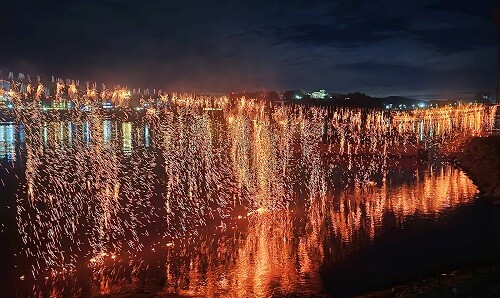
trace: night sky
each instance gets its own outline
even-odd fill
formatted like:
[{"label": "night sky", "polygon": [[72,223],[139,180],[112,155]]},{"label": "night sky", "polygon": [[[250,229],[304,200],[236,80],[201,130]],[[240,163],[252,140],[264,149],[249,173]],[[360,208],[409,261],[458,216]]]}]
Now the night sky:
[{"label": "night sky", "polygon": [[354,1],[188,1],[132,0],[10,1],[0,4],[0,25],[2,29],[2,42],[0,48],[0,68],[3,74],[10,70],[34,75],[55,76],[108,83],[122,83],[132,87],[161,88],[165,90],[217,92],[302,89],[309,91],[321,88],[336,93],[355,91],[376,95],[403,95],[417,97],[452,97],[466,93],[471,94],[483,90],[495,93],[497,62],[497,33],[493,24],[493,11],[499,6],[493,1],[474,0],[470,1],[447,0],[443,1]]}]

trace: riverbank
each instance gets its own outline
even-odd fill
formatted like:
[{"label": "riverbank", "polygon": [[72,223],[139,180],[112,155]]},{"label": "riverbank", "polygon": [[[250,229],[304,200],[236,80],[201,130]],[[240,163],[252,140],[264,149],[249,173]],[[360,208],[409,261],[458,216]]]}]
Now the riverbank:
[{"label": "riverbank", "polygon": [[494,198],[496,202],[500,202],[500,134],[495,134],[485,137],[478,137],[474,138],[465,144],[458,150],[448,155],[448,158],[467,173],[468,175],[477,186],[481,195]]},{"label": "riverbank", "polygon": [[[500,259],[487,264],[479,264],[467,266],[461,269],[444,273],[425,279],[415,281],[379,291],[367,293],[361,297],[441,297],[445,296],[468,297],[500,297]],[[500,133],[484,137],[476,137],[466,143],[459,144],[449,144],[455,149],[450,152],[442,153],[453,163],[467,173],[467,174],[478,188],[484,202],[493,200],[493,204],[500,205]],[[498,227],[498,221],[491,223]]]},{"label": "riverbank", "polygon": [[490,264],[454,271],[427,279],[409,283],[404,285],[395,287],[385,290],[373,292],[360,297],[448,297],[452,296],[459,297],[500,297],[500,269],[497,264]]}]

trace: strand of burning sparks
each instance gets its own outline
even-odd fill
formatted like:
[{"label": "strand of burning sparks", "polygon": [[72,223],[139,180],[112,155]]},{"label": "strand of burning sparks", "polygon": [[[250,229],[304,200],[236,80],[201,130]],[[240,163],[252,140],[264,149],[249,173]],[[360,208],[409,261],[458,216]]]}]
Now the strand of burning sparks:
[{"label": "strand of burning sparks", "polygon": [[[224,98],[197,97],[192,95],[172,96],[171,106],[161,111],[150,111],[141,125],[113,122],[98,114],[73,117],[72,122],[58,121],[43,122],[43,116],[35,110],[27,117],[17,110],[17,118],[23,122],[25,131],[26,185],[22,185],[17,200],[19,232],[26,247],[26,257],[37,259],[32,271],[35,277],[50,268],[59,273],[74,270],[81,252],[91,256],[91,262],[95,263],[120,251],[139,251],[144,249],[144,239],[154,235],[174,239],[197,233],[195,228],[230,217],[243,205],[249,213],[285,208],[294,202],[296,190],[307,196],[309,204],[318,204],[332,186],[343,189],[350,184],[369,186],[377,174],[385,175],[387,160],[392,149],[431,144],[443,144],[455,138],[474,136],[492,128],[496,107],[470,105],[404,112],[373,111],[295,106],[280,106],[272,108],[252,100],[242,99],[235,104]],[[341,239],[347,239],[343,220],[341,211],[334,221]],[[135,150],[140,139],[143,145],[150,142],[153,150]],[[373,202],[375,210],[386,202],[377,198]],[[346,169],[339,180],[333,173],[338,169]],[[155,231],[150,230],[152,221],[162,226]],[[144,135],[146,126],[152,133],[150,139]],[[219,116],[214,116],[211,107],[221,111]]]}]

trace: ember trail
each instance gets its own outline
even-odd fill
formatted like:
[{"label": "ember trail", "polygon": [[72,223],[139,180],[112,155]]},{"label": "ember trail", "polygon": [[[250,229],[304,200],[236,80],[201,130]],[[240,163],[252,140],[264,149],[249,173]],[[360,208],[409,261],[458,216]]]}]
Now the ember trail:
[{"label": "ember trail", "polygon": [[[473,104],[409,110],[388,110],[322,107],[291,104],[273,104],[243,97],[237,99],[170,92],[136,110],[126,103],[131,93],[123,88],[99,96],[93,91],[67,93],[72,100],[66,101],[57,96],[64,104],[44,108],[43,100],[35,93],[32,102],[12,91],[3,94],[14,104],[1,112],[6,121],[0,125],[0,154],[3,158],[1,180],[15,181],[6,193],[13,201],[15,213],[12,224],[17,228],[19,238],[15,243],[16,282],[22,292],[59,293],[86,291],[94,295],[112,293],[117,289],[142,287],[147,269],[158,258],[164,281],[155,291],[191,295],[222,295],[252,293],[257,297],[275,292],[321,293],[319,263],[341,261],[355,245],[372,241],[382,232],[386,213],[395,213],[398,224],[415,215],[436,216],[450,208],[469,202],[478,190],[461,171],[441,162],[424,162],[472,137],[486,134],[493,129],[496,106]],[[95,106],[103,98],[109,98],[110,108]],[[332,244],[340,253],[335,257],[327,255]],[[94,281],[82,286],[77,284],[90,278]],[[182,264],[176,264],[177,257],[189,260]],[[203,261],[215,255],[224,257],[211,261]],[[253,278],[243,279],[242,272],[248,272]],[[319,239],[336,239],[327,245]],[[301,290],[300,283],[309,285]]]}]

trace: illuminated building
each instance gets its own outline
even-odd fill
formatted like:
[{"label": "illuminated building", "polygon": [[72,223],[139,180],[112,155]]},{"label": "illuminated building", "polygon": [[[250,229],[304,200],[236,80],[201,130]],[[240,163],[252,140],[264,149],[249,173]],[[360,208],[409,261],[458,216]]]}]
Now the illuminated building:
[{"label": "illuminated building", "polygon": [[329,93],[322,89],[321,90],[312,92],[310,95],[311,98],[314,99],[327,99],[329,97]]}]

